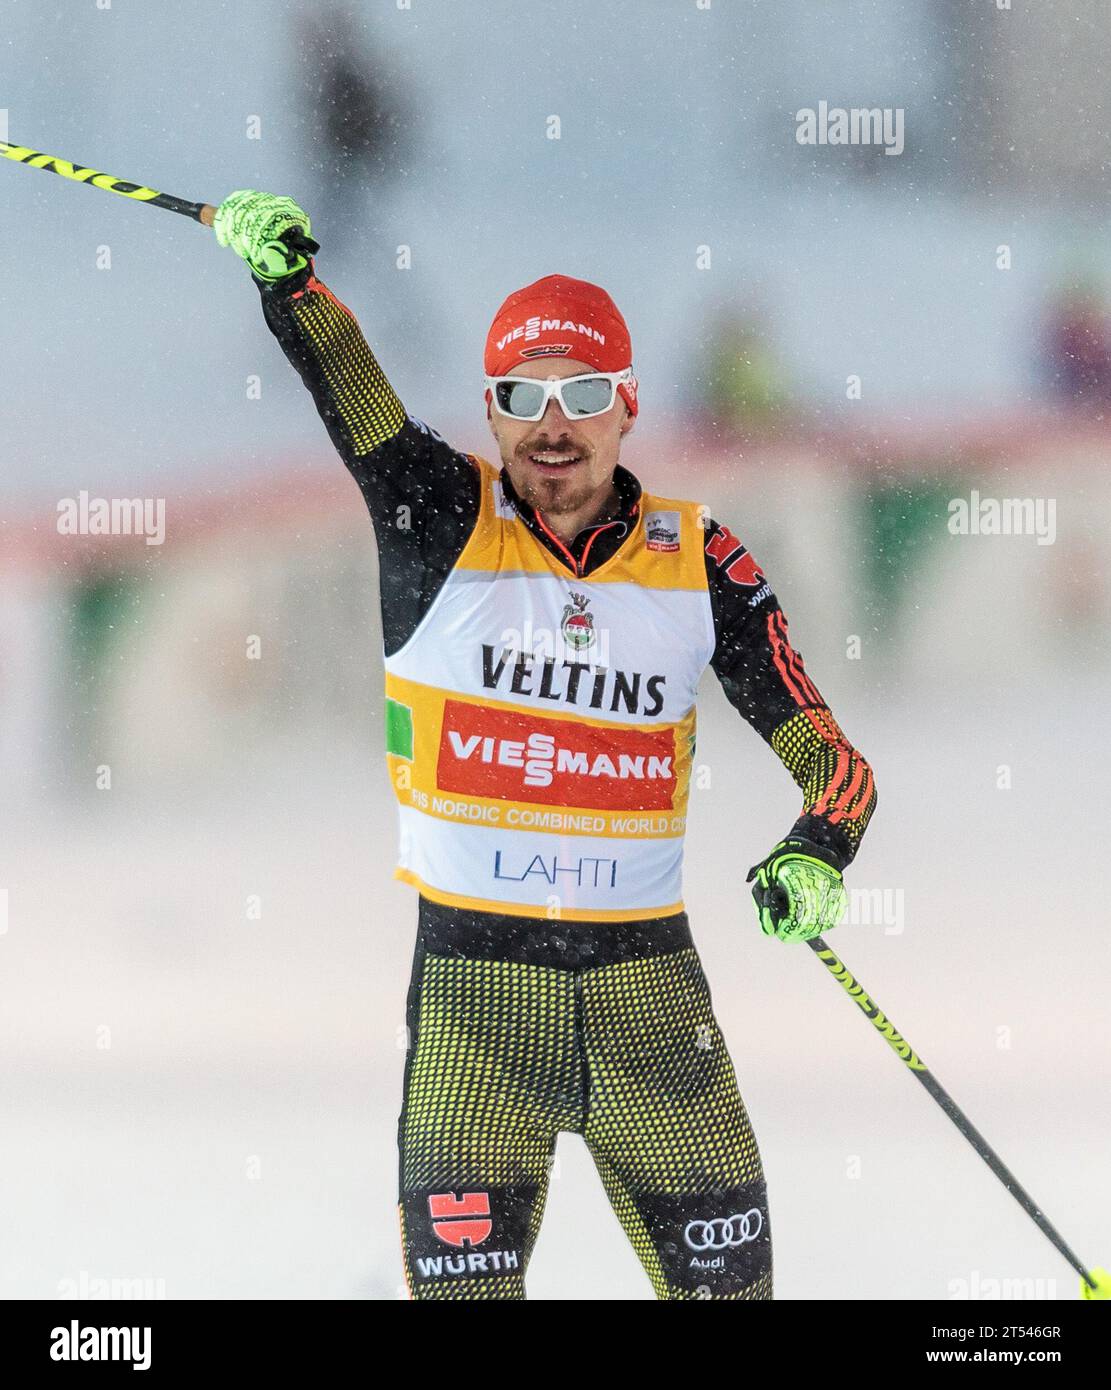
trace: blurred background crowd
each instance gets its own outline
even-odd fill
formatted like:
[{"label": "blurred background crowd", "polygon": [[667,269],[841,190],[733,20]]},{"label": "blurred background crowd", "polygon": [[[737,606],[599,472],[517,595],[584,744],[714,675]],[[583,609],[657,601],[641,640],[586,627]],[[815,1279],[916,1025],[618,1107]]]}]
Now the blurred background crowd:
[{"label": "blurred background crowd", "polygon": [[[1073,852],[1111,769],[1101,721],[1110,629],[1111,153],[1105,98],[1111,14],[1103,0],[1008,5],[991,0],[706,0],[411,0],[193,0],[181,7],[7,2],[0,52],[0,111],[9,139],[186,197],[216,202],[235,187],[289,193],[311,212],[318,273],[354,312],[408,409],[461,447],[491,457],[481,395],[481,348],[491,316],[508,291],[557,270],[606,285],[630,322],[642,409],[622,459],[657,493],[702,499],[749,544],[778,593],[815,681],[876,770],[881,800],[856,881],[906,891],[906,929],[846,927],[845,952],[985,1130],[1069,1232],[1085,1230],[1109,1152],[1106,1051],[1078,1067],[1074,1036],[1099,1036],[1110,974],[1098,854]],[[300,384],[269,337],[245,266],[186,221],[0,161],[10,265],[0,292],[4,389],[0,412],[0,895],[0,1083],[9,1101],[0,1154],[0,1293],[41,1295],[80,1271],[165,1277],[171,1294],[396,1296],[391,1135],[403,1056],[403,996],[416,900],[392,879],[394,815],[382,750],[380,641],[370,523]],[[827,1297],[835,1264],[846,1296],[941,1296],[971,1269],[1028,1277],[1060,1271],[1007,1207],[826,982],[763,947],[734,869],[757,859],[797,814],[797,792],[708,681],[699,748],[715,775],[693,806],[687,897],[770,1173],[784,1296]],[[537,1258],[537,1296],[567,1297],[570,1269],[587,1297],[647,1293],[574,1150]],[[166,541],[58,535],[57,505],[80,495],[165,499]],[[906,148],[798,144],[796,112],[822,103],[904,111]],[[978,495],[1055,502],[1056,537],[953,535],[948,506]],[[880,1271],[910,1246],[925,1253],[894,1295]]]}]

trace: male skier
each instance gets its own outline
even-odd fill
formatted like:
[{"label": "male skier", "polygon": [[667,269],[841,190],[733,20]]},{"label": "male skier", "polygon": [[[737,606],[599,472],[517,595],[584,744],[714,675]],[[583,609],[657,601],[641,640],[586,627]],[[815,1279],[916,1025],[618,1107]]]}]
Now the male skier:
[{"label": "male skier", "polygon": [[268,325],[310,391],[333,442],[366,498],[379,549],[386,680],[386,753],[400,813],[399,877],[418,888],[418,937],[408,1003],[410,1041],[399,1130],[401,1231],[406,1278],[414,1299],[524,1299],[525,1269],[539,1229],[557,1133],[582,1134],[613,1206],[660,1299],[771,1299],[771,1238],[762,1163],[693,943],[681,895],[681,866],[699,676],[711,665],[731,702],[774,750],[804,794],[803,814],[750,876],[764,933],[801,941],[834,927],[845,908],[842,872],[855,855],[877,799],[870,767],[845,737],[789,641],[786,621],[768,582],[740,540],[693,502],[648,494],[617,458],[639,408],[627,324],[604,289],[553,274],[509,296],[491,324],[485,351],[487,417],[503,466],[461,453],[404,410],[351,314],[282,238],[310,220],[291,199],[240,190],[219,207],[215,233],[250,264]]}]

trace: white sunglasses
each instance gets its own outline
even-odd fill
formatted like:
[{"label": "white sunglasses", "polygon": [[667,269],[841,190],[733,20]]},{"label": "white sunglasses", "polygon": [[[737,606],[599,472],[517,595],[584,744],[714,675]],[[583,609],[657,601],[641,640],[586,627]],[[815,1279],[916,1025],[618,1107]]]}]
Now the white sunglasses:
[{"label": "white sunglasses", "polygon": [[619,384],[637,385],[631,367],[615,373],[592,373],[571,377],[542,380],[520,376],[484,377],[499,413],[521,421],[536,421],[543,417],[550,399],[555,396],[568,419],[583,419],[606,413],[614,404]]}]

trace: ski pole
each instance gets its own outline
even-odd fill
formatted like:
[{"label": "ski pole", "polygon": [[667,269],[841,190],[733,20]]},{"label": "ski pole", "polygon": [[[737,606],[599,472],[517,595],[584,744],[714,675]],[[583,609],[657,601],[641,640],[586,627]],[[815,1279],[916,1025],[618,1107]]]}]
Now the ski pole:
[{"label": "ski pole", "polygon": [[822,938],[818,936],[809,940],[808,944],[893,1050],[916,1077],[1044,1234],[1080,1276],[1082,1297],[1091,1300],[1111,1300],[1111,1273],[1099,1267],[1087,1270],[1007,1167],[933,1075],[919,1056]]},{"label": "ski pole", "polygon": [[[74,182],[86,184],[189,217],[211,228],[217,208],[213,205],[187,201],[142,185],[118,179],[111,175],[21,146],[0,140],[0,155],[16,163],[52,172]],[[316,254],[320,244],[294,227],[281,238],[291,250],[307,256]]]}]

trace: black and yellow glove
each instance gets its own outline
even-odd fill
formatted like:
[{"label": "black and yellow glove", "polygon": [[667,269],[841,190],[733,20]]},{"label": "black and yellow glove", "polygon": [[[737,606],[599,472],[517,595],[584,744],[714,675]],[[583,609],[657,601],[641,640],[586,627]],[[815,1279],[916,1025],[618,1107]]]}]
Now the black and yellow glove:
[{"label": "black and yellow glove", "polygon": [[240,190],[230,194],[216,209],[213,225],[218,242],[231,248],[249,264],[252,270],[260,279],[271,282],[283,279],[304,268],[308,263],[306,253],[312,254],[320,248],[309,236],[311,225],[308,214],[291,198],[249,190]]},{"label": "black and yellow glove", "polygon": [[783,940],[805,941],[817,936],[837,925],[846,912],[847,899],[837,859],[831,852],[807,840],[790,838],[779,843],[765,860],[750,869],[745,881],[753,883],[753,895],[762,932]]}]

